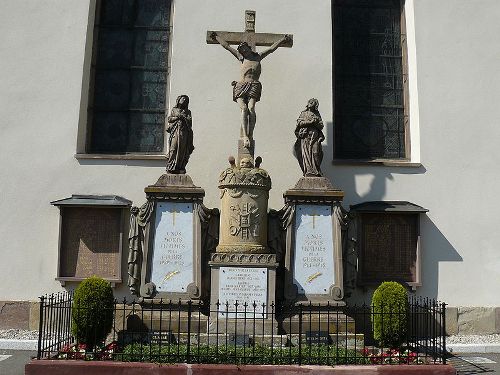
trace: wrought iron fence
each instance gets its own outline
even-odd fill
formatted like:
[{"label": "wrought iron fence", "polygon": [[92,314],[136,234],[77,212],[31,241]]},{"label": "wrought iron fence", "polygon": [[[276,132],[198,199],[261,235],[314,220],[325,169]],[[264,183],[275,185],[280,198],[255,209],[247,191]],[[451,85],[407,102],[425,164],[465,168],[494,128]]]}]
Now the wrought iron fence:
[{"label": "wrought iron fence", "polygon": [[[445,304],[431,299],[410,297],[406,308],[398,311],[390,308],[378,309],[368,305],[354,306],[339,306],[328,304],[261,304],[219,303],[212,305],[197,301],[115,301],[113,308],[113,327],[104,341],[91,347],[87,346],[72,334],[73,296],[69,293],[59,293],[41,297],[38,348],[37,359],[82,359],[177,363],[289,364],[308,365],[368,364],[417,364],[446,363],[445,324]],[[401,336],[397,345],[390,345],[374,338],[373,322],[377,317],[381,329],[397,326],[395,321],[404,322],[399,328]]]}]

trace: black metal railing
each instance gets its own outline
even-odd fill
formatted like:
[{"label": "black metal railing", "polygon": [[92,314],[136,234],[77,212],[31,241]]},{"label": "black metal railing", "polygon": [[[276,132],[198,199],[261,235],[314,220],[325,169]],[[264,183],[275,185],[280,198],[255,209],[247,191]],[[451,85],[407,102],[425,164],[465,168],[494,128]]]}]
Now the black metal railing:
[{"label": "black metal railing", "polygon": [[[175,363],[289,364],[308,365],[369,364],[415,364],[446,363],[445,324],[445,304],[431,299],[410,297],[406,309],[394,310],[388,306],[374,310],[373,306],[338,306],[330,304],[274,304],[219,303],[212,305],[197,301],[180,301],[162,300],[135,302],[115,301],[112,312],[113,318],[112,328],[106,339],[92,347],[87,346],[71,334],[72,316],[74,312],[72,293],[59,293],[41,297],[38,349],[37,359],[83,359]],[[401,335],[397,345],[374,339],[373,321],[377,315],[381,329],[397,326],[396,321],[405,323],[398,325]]]}]

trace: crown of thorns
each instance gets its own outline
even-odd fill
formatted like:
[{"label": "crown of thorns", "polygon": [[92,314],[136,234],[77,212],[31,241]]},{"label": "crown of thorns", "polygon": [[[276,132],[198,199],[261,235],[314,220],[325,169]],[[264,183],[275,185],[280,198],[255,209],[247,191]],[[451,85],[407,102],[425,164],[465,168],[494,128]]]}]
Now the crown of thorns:
[{"label": "crown of thorns", "polygon": [[241,47],[245,47],[243,46],[250,48],[249,44],[247,42],[243,42],[239,44],[237,48],[238,48],[238,51]]}]

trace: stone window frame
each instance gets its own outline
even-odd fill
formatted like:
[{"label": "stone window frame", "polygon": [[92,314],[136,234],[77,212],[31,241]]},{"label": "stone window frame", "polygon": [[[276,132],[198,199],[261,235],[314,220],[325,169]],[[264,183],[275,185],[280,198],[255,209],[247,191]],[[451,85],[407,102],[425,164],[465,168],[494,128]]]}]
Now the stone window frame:
[{"label": "stone window frame", "polygon": [[[119,210],[120,220],[119,226],[120,230],[119,237],[118,253],[117,256],[118,262],[116,271],[119,278],[112,278],[102,277],[109,282],[113,288],[118,284],[122,283],[123,260],[124,248],[127,244],[126,238],[124,237],[128,229],[128,215],[132,202],[124,198],[116,196],[73,195],[70,197],[50,202],[51,205],[59,208],[58,250],[57,261],[57,273],[55,279],[61,283],[61,286],[65,286],[67,282],[82,282],[86,277],[62,276],[61,271],[63,229],[64,225],[64,214],[66,209],[83,208],[110,208]],[[101,277],[101,275],[95,275]]]},{"label": "stone window frame", "polygon": [[[162,152],[149,152],[145,153],[139,152],[111,153],[94,153],[90,151],[91,126],[88,112],[93,93],[93,85],[91,73],[91,68],[98,42],[98,35],[94,33],[95,25],[99,18],[99,11],[102,0],[89,0],[89,6],[83,68],[81,98],[79,115],[75,158],[79,160],[92,159],[123,160],[166,160],[167,146],[167,137],[164,132],[164,143]],[[169,112],[170,82],[171,70],[172,42],[174,19],[174,12],[175,0],[170,0],[169,45],[167,54],[166,92],[165,114]]]},{"label": "stone window frame", "polygon": [[[422,166],[420,159],[420,136],[419,127],[418,104],[417,74],[416,65],[414,13],[414,0],[399,0],[401,4],[401,34],[405,36],[402,48],[402,63],[403,75],[407,77],[404,83],[404,92],[403,96],[404,104],[404,114],[406,118],[405,125],[405,157],[400,159],[389,159],[381,158],[365,159],[361,158],[357,159],[344,159],[336,158],[335,153],[335,138],[332,143],[333,156],[332,161],[332,165],[348,165],[352,166],[361,165],[398,167],[413,167],[418,168]],[[332,41],[334,41],[334,9],[336,0],[331,0],[332,28]],[[335,51],[332,47],[332,76],[335,80]],[[334,112],[333,117],[335,122],[335,86],[332,81],[333,105]],[[332,129],[333,137],[335,137],[335,129]]]},{"label": "stone window frame", "polygon": [[[355,224],[350,228],[354,228],[353,234],[356,239],[356,251],[358,259],[357,263],[358,265],[356,281],[357,285],[365,288],[369,286],[376,286],[385,281],[395,281],[403,283],[409,286],[415,291],[417,287],[422,286],[421,268],[422,253],[421,228],[421,215],[426,214],[429,210],[407,201],[371,201],[350,206],[350,215],[353,220],[350,225]],[[411,215],[415,217],[416,228],[415,269],[415,276],[414,280],[396,280],[382,276],[376,280],[364,280],[359,276],[363,271],[363,259],[364,255],[362,250],[363,244],[363,240],[362,223],[364,215],[374,215],[372,214],[385,215]]]}]

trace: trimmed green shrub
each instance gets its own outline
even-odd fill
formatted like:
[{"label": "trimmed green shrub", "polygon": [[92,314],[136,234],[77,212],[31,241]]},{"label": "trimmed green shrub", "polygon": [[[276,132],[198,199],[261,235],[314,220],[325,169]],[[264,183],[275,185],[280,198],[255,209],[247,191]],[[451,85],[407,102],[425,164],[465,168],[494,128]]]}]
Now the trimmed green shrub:
[{"label": "trimmed green shrub", "polygon": [[375,291],[372,298],[372,303],[371,318],[373,329],[374,339],[378,341],[380,346],[394,348],[400,346],[404,340],[407,330],[408,308],[408,296],[406,288],[402,285],[396,282],[383,282]]},{"label": "trimmed green shrub", "polygon": [[72,332],[78,343],[86,344],[89,349],[92,349],[95,345],[103,342],[110,331],[112,327],[113,319],[113,314],[114,298],[112,289],[109,283],[103,279],[93,276],[82,281],[75,291],[74,294],[72,310]]},{"label": "trimmed green shrub", "polygon": [[122,353],[114,355],[116,359],[121,361],[166,363],[170,364],[186,362],[193,363],[218,364],[229,364],[246,365],[250,364],[263,365],[281,365],[294,364],[323,365],[329,366],[355,364],[369,364],[370,360],[365,355],[353,349],[349,349],[328,345],[317,345],[305,346],[300,352],[298,347],[268,347],[259,345],[251,346],[199,345],[191,348],[189,357],[186,344],[162,345],[154,344],[148,346],[137,343],[127,345]]}]

